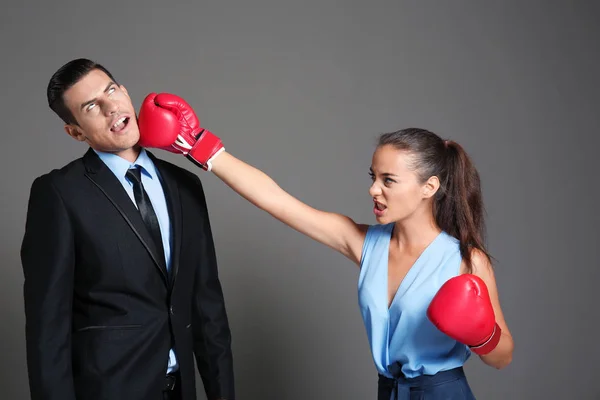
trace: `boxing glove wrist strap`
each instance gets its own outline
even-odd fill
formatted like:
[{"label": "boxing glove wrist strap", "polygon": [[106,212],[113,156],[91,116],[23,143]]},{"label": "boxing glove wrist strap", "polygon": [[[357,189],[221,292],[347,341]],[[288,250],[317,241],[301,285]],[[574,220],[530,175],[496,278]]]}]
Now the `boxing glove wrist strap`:
[{"label": "boxing glove wrist strap", "polygon": [[496,323],[494,327],[494,330],[490,338],[483,343],[475,346],[469,346],[470,350],[479,355],[483,355],[487,354],[496,348],[500,340],[501,336],[501,330],[500,326]]},{"label": "boxing glove wrist strap", "polygon": [[205,170],[211,171],[212,167],[211,161],[224,150],[221,140],[211,132],[203,128],[196,136],[197,140],[186,155],[188,159]]}]

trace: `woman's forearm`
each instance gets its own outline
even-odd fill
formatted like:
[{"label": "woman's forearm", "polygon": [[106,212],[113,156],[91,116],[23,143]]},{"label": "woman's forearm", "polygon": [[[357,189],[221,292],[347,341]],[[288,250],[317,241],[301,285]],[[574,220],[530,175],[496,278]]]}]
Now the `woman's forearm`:
[{"label": "woman's forearm", "polygon": [[507,366],[511,363],[514,346],[513,338],[508,334],[502,332],[500,340],[496,348],[489,353],[485,355],[480,356],[481,360],[486,364],[495,368],[501,369]]},{"label": "woman's forearm", "polygon": [[281,204],[280,197],[287,195],[274,180],[260,170],[246,163],[227,152],[225,150],[212,161],[212,172],[226,184],[241,196],[259,208],[264,210],[272,214],[278,214],[278,204]]}]

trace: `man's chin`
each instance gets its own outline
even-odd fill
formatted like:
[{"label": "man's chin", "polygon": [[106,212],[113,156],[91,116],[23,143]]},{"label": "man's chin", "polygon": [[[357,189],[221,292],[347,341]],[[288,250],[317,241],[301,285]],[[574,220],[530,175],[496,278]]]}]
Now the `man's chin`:
[{"label": "man's chin", "polygon": [[121,140],[115,141],[110,145],[106,146],[99,145],[89,144],[92,149],[102,152],[108,153],[119,154],[117,155],[126,154],[138,153],[142,149],[138,144],[139,139],[139,135],[135,135],[130,137],[125,138],[121,138]]},{"label": "man's chin", "polygon": [[115,138],[118,142],[122,148],[127,149],[132,148],[137,145],[140,139],[140,134],[138,130],[136,129],[132,129],[122,136],[120,137]]}]

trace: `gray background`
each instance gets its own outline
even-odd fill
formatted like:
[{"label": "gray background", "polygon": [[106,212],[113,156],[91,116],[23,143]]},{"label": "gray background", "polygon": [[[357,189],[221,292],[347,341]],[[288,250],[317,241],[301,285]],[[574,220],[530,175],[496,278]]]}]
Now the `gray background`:
[{"label": "gray background", "polygon": [[[36,3],[5,1],[0,17],[3,86],[0,107],[2,128],[0,167],[2,183],[1,210],[2,304],[0,398],[26,399],[28,392],[24,345],[23,280],[19,257],[29,188],[33,178],[82,155],[87,147],[69,138],[46,104],[45,89],[52,72],[72,58],[90,57],[106,65],[128,89],[137,107],[149,91],[167,91],[183,96],[194,106],[203,124],[221,136],[230,152],[269,173],[283,188],[315,207],[347,214],[360,222],[372,223],[368,170],[376,134],[409,126],[427,127],[466,146],[481,172],[488,215],[490,249],[497,258],[497,277],[503,309],[516,342],[513,364],[500,372],[472,358],[465,369],[478,399],[599,399],[600,395],[597,297],[591,294],[600,281],[598,254],[597,176],[599,57],[598,3],[591,1],[329,1],[207,1],[188,4],[155,1],[123,2],[40,1]],[[212,175],[198,170],[183,158],[159,151],[157,155],[200,174],[206,190],[233,334],[239,399],[375,399],[376,376],[356,302],[357,269],[340,255],[300,235],[243,200]]]}]

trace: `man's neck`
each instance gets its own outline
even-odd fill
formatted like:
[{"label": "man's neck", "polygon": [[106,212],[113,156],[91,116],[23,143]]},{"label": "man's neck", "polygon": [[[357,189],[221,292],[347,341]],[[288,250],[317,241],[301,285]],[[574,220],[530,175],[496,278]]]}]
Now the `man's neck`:
[{"label": "man's neck", "polygon": [[142,148],[137,145],[133,147],[128,149],[112,153],[122,158],[131,163],[133,163],[137,160],[139,156]]}]

